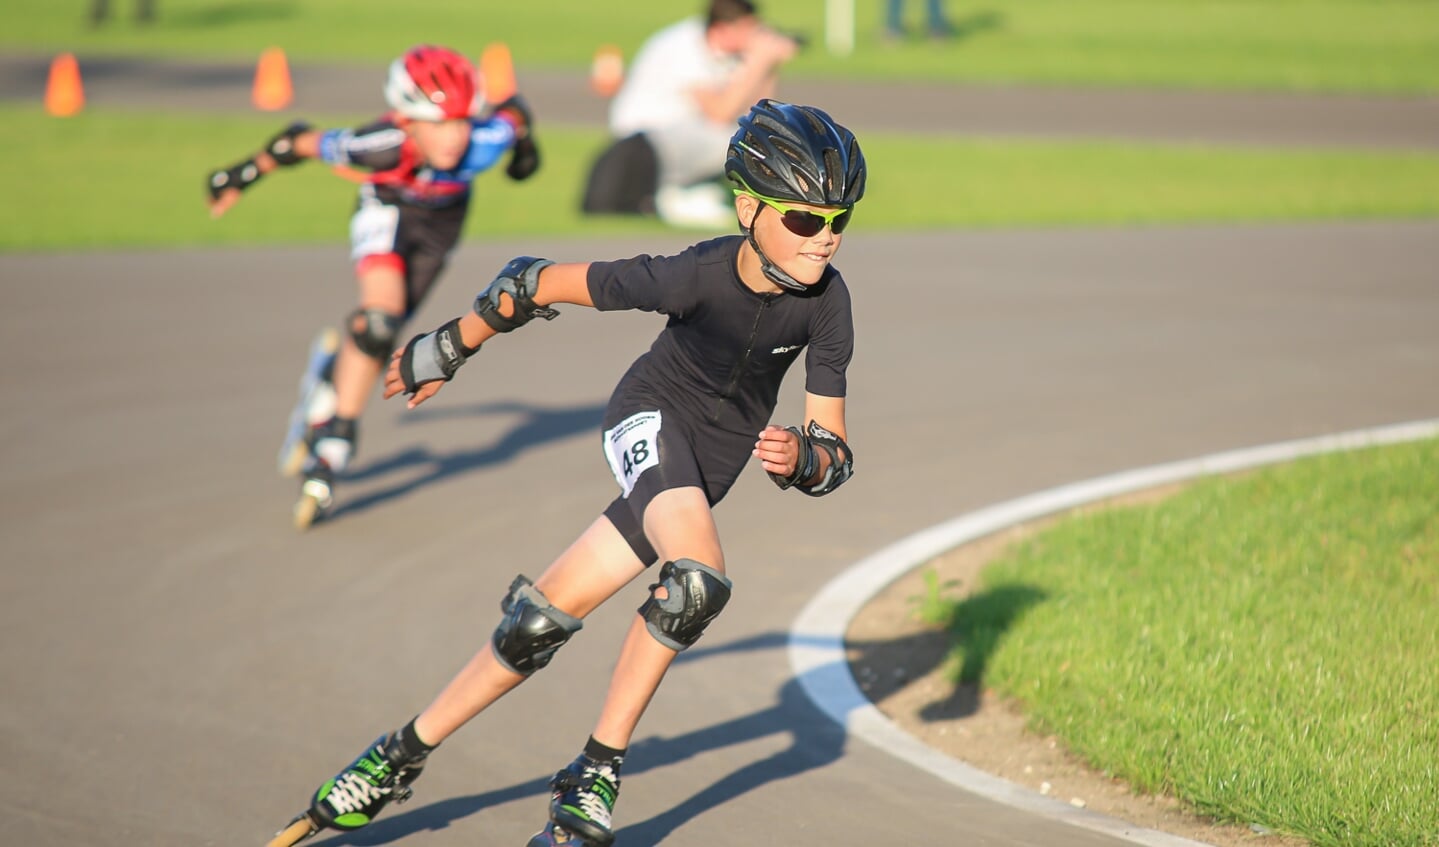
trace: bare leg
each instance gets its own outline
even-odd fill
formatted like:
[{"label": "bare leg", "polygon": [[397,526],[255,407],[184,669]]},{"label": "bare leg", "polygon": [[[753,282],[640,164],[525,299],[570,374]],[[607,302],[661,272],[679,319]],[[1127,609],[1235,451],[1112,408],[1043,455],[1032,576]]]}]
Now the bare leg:
[{"label": "bare leg", "polygon": [[[378,378],[388,363],[379,361],[360,351],[347,330],[336,360],[333,377],[336,393],[336,415],[343,418],[357,419],[363,414]],[[403,275],[398,269],[387,266],[377,266],[367,270],[359,276],[359,306],[364,309],[376,309],[395,315],[403,315],[405,311],[405,285]]]},{"label": "bare leg", "polygon": [[[603,744],[620,750],[628,747],[633,733],[675,656],[675,651],[661,644],[648,632],[644,619],[636,615],[627,633],[593,737]],[[724,563],[716,526],[704,493],[699,488],[680,488],[663,492],[652,500],[645,513],[645,532],[664,562],[686,557],[724,572]]]},{"label": "bare leg", "polygon": [[[554,606],[575,617],[583,618],[644,570],[643,565],[607,518],[600,517],[536,580],[536,585]],[[508,670],[493,654],[491,645],[488,641],[417,718],[415,725],[416,732],[427,744],[437,744],[527,678]]]}]

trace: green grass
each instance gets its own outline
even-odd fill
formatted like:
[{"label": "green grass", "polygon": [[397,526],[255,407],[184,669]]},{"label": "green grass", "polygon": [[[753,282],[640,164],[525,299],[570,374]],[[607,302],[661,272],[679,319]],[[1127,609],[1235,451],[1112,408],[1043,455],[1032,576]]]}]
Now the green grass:
[{"label": "green grass", "polygon": [[[856,0],[857,50],[845,59],[823,50],[823,4],[770,1],[761,7],[776,25],[809,34],[814,44],[792,66],[793,74],[983,82],[1350,91],[1439,92],[1439,5],[1431,0],[1007,0],[976,4],[947,4],[963,36],[954,42],[886,44],[880,39],[881,0]],[[89,0],[9,0],[0,16],[0,46],[11,49],[254,60],[262,48],[277,44],[296,60],[388,59],[412,43],[439,40],[474,53],[490,40],[507,40],[523,65],[584,68],[600,43],[617,43],[630,57],[650,32],[702,6],[700,0],[634,0],[620,4],[565,0],[525,4],[435,0],[398,9],[388,0],[157,0],[159,19],[148,27],[133,23],[129,2],[113,0],[115,19],[102,29],[85,24]],[[918,24],[919,3],[910,3],[910,16]]]},{"label": "green grass", "polygon": [[1095,766],[1149,791],[1173,793],[1206,815],[1298,835],[1320,845],[1404,847],[1439,844],[1439,571],[1439,439],[1318,457],[1244,476],[1203,481],[1161,503],[1072,516],[1008,552],[983,571],[981,597],[1026,597],[1021,607],[998,609],[962,601],[940,608],[932,596],[921,605],[933,620],[947,621],[956,636],[955,665],[1023,704],[1036,730],[1056,734]]},{"label": "green grass", "polygon": [[[853,232],[964,227],[1116,225],[1203,222],[1419,217],[1439,216],[1439,154],[1269,150],[1156,145],[987,140],[917,139],[878,135],[863,138],[871,170],[870,188]],[[260,116],[174,116],[90,108],[75,118],[52,119],[35,107],[0,106],[0,143],[7,151],[0,168],[11,201],[0,205],[0,250],[64,250],[90,248],[344,241],[355,188],[314,162],[269,176],[223,219],[210,220],[204,206],[203,177],[212,168],[231,163],[259,146],[285,119]],[[576,211],[586,168],[602,142],[599,130],[551,128],[541,136],[546,161],[539,175],[525,183],[511,183],[497,171],[481,176],[466,237],[659,232],[655,222],[584,218]]]}]

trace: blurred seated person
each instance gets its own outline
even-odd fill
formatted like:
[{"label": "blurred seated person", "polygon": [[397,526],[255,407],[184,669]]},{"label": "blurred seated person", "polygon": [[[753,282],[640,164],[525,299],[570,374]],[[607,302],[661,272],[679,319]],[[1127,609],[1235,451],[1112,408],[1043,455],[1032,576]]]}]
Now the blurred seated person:
[{"label": "blurred seated person", "polygon": [[707,14],[680,21],[651,36],[640,49],[610,107],[609,126],[612,144],[596,159],[589,176],[581,209],[586,213],[655,214],[672,225],[707,228],[727,227],[734,222],[734,199],[722,180],[725,155],[735,122],[759,99],[773,96],[779,67],[797,53],[798,42],[763,25],[751,0],[709,0]]}]

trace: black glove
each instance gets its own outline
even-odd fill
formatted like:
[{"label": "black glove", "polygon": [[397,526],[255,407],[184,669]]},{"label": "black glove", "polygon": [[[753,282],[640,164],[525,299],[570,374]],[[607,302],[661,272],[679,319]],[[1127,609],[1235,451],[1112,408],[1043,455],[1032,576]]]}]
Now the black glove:
[{"label": "black glove", "polygon": [[516,141],[512,148],[510,159],[506,168],[506,173],[509,178],[516,181],[522,181],[533,175],[540,167],[540,157],[533,130],[534,122],[533,114],[524,98],[518,93],[494,106],[495,114],[507,114],[516,121]]},{"label": "black glove", "polygon": [[517,181],[523,181],[533,175],[538,169],[540,165],[540,156],[538,148],[532,133],[528,133],[523,137],[518,139],[512,148],[510,160],[506,167],[505,172],[510,179]]}]

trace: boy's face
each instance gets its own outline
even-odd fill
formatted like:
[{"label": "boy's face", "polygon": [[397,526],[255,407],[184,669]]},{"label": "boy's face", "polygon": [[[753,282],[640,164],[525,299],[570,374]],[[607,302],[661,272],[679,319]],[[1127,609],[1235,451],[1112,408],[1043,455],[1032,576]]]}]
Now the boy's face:
[{"label": "boy's face", "polygon": [[[736,197],[736,211],[740,222],[751,222],[755,238],[768,258],[801,284],[810,285],[817,283],[841,246],[843,235],[834,233],[831,224],[824,224],[819,231],[809,236],[798,235],[786,226],[783,212],[750,195],[742,194]],[[785,202],[784,207],[799,213],[817,213],[825,217],[839,210],[834,207],[825,207],[795,202]]]},{"label": "boy's face", "polygon": [[440,121],[409,121],[406,128],[426,163],[437,170],[451,170],[459,164],[469,146],[471,124],[466,117]]}]

